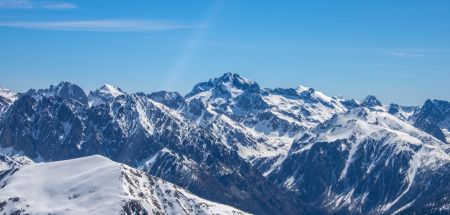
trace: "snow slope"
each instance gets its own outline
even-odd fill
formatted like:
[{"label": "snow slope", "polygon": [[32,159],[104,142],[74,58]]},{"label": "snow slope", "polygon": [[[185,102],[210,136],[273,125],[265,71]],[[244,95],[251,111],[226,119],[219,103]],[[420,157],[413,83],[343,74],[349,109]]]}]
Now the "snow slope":
[{"label": "snow slope", "polygon": [[[305,201],[320,205],[331,213],[386,214],[398,213],[408,209],[415,211],[423,210],[424,214],[441,210],[447,212],[450,205],[448,200],[450,188],[446,178],[450,175],[450,147],[444,143],[391,114],[364,107],[354,109],[346,113],[337,115],[317,127],[294,143],[283,163],[267,177],[274,182],[290,190],[296,191]],[[439,203],[433,198],[443,198]]]},{"label": "snow slope", "polygon": [[9,157],[5,155],[0,153],[0,172],[6,170],[24,165],[28,165],[34,163],[33,161],[28,158],[24,156],[20,156],[16,155],[11,157]]},{"label": "snow slope", "polygon": [[20,167],[12,175],[0,179],[0,211],[9,214],[15,213],[44,214],[148,214],[247,214],[234,208],[202,199],[172,184],[155,177],[150,176],[140,171],[125,165],[114,162],[102,156],[91,156],[70,160],[46,163],[32,164]]},{"label": "snow slope", "polygon": [[1,87],[0,88],[0,97],[2,97],[12,102],[16,100],[17,98],[17,94],[14,92],[8,89]]},{"label": "snow slope", "polygon": [[125,94],[120,88],[107,84],[106,84],[101,87],[89,93],[88,98],[89,107],[90,106],[95,106],[103,104],[106,104],[110,102],[115,98],[117,97]]},{"label": "snow slope", "polygon": [[8,89],[4,88],[0,86],[0,115],[4,112],[6,111],[7,107],[11,104],[16,100],[17,100],[17,94],[14,92]]},{"label": "snow slope", "polygon": [[279,158],[286,154],[295,138],[305,131],[330,118],[335,114],[344,112],[348,109],[338,100],[313,89],[301,86],[295,89],[263,89],[255,82],[236,74],[228,73],[220,77],[196,85],[192,91],[186,95],[187,108],[182,111],[200,126],[212,128],[217,134],[221,134],[223,143],[230,147],[236,148],[238,153],[245,159],[251,161]]},{"label": "snow slope", "polygon": [[[311,202],[315,208],[328,210],[332,212],[381,213],[432,211],[447,206],[450,190],[445,183],[450,176],[449,147],[440,141],[450,141],[450,104],[444,101],[428,100],[422,108],[396,105],[384,105],[374,96],[369,96],[361,102],[328,96],[310,87],[263,89],[255,82],[235,74],[228,73],[197,85],[185,98],[178,93],[162,91],[149,94],[139,93],[127,94],[117,87],[105,85],[87,95],[75,84],[64,82],[46,89],[32,90],[16,97],[7,90],[0,90],[0,108],[2,95],[9,99],[0,118],[0,153],[7,152],[11,155],[25,155],[37,162],[63,160],[95,154],[100,154],[176,184],[203,198],[240,208],[258,214],[301,214],[306,206],[303,202]],[[15,159],[0,161],[0,169],[7,169],[13,166],[20,168]],[[136,210],[143,207],[144,203],[124,200],[125,208]],[[284,192],[283,187],[294,192]],[[288,200],[300,200],[294,204]]]},{"label": "snow slope", "polygon": [[[177,96],[151,95],[140,93],[120,95],[112,100],[106,105],[90,106],[86,103],[79,102],[69,94],[47,96],[41,89],[29,95],[22,95],[11,107],[0,122],[0,146],[11,151],[21,153],[37,161],[51,161],[64,160],[96,154],[100,154],[119,162],[144,170],[148,173],[180,186],[203,198],[229,205],[257,214],[297,214],[305,208],[301,202],[292,201],[290,194],[280,192],[278,187],[269,182],[237,154],[233,148],[226,147],[209,128],[201,128],[165,102],[155,101],[170,98],[177,100]],[[77,91],[74,85],[66,84]],[[235,192],[237,186],[240,192]]]}]

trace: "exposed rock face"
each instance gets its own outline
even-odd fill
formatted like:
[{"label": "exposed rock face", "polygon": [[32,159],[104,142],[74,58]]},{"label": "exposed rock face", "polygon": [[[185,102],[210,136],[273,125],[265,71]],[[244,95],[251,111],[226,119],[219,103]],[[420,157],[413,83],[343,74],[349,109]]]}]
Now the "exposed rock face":
[{"label": "exposed rock face", "polygon": [[337,99],[327,96],[311,88],[300,86],[296,89],[261,89],[257,83],[235,74],[225,74],[225,75],[197,85],[186,97],[187,106],[184,110],[185,115],[202,127],[212,128],[216,134],[220,135],[223,142],[237,151],[239,155],[257,166],[259,170],[266,173],[273,169],[277,159],[282,157],[286,154],[294,139],[307,130],[330,118],[336,113],[346,112],[347,108]]},{"label": "exposed rock face", "polygon": [[51,95],[42,89],[32,93],[24,94],[8,109],[0,123],[0,143],[2,148],[9,148],[16,152],[21,152],[37,161],[49,161],[69,159],[96,154],[100,154],[115,160],[144,170],[151,174],[173,182],[204,198],[235,206],[247,211],[259,214],[271,214],[275,213],[294,214],[301,213],[307,208],[288,192],[284,192],[276,186],[269,182],[234,150],[223,144],[218,135],[208,128],[199,126],[194,122],[184,117],[184,114],[150,98],[152,97],[141,93],[128,95],[122,94],[105,101],[110,102],[94,105],[80,102],[71,97],[63,97],[56,93]]},{"label": "exposed rock face", "polygon": [[366,97],[361,104],[362,106],[371,107],[382,106],[382,104],[375,96],[371,95],[370,95]]},{"label": "exposed rock face", "polygon": [[184,105],[185,107],[185,101],[183,97],[179,93],[175,92],[159,91],[160,92],[155,92],[148,95],[149,98],[153,100],[161,103],[165,105],[170,108],[175,109],[175,110],[183,107]]},{"label": "exposed rock face", "polygon": [[450,149],[447,145],[388,113],[376,111],[365,108],[358,108],[344,114],[338,115],[314,129],[296,142],[291,148],[287,157],[281,165],[268,176],[272,181],[288,189],[296,191],[304,201],[325,209],[330,213],[375,214],[389,214],[407,211],[414,211],[418,209],[427,214],[439,211],[445,213],[449,212],[450,201],[436,201],[435,195],[445,199],[449,199],[450,187],[445,179],[450,173],[450,157],[448,153]]},{"label": "exposed rock face", "polygon": [[56,96],[60,97],[64,99],[71,99],[85,105],[89,104],[88,103],[88,99],[85,93],[82,88],[76,85],[69,82],[61,82],[56,86],[52,85],[47,89],[43,89],[35,90],[33,89],[28,91],[26,94],[36,97],[45,97]]},{"label": "exposed rock face", "polygon": [[[110,85],[105,85],[86,96],[81,88],[65,81],[48,89],[34,90],[18,95],[5,89],[0,90],[0,152],[16,155],[25,155],[36,161],[57,161],[99,154],[156,176],[182,187],[203,198],[229,205],[251,213],[260,214],[346,213],[365,214],[420,213],[448,212],[448,156],[450,150],[444,142],[449,137],[449,102],[428,100],[422,108],[396,105],[384,105],[373,96],[368,96],[363,102],[330,97],[310,87],[263,89],[255,82],[235,74],[227,73],[220,77],[198,84],[184,97],[177,93],[163,91],[147,94],[141,93],[127,94],[117,87]],[[144,213],[146,209],[142,201],[125,201],[124,213]],[[5,167],[15,163],[4,159],[0,164]]]},{"label": "exposed rock face", "polygon": [[450,136],[448,132],[450,129],[450,102],[438,100],[427,100],[422,107],[417,113],[413,115],[414,124],[415,126],[432,135],[444,142],[448,142],[446,138]]},{"label": "exposed rock face", "polygon": [[8,89],[1,87],[0,88],[0,117],[4,111],[5,112],[8,107],[17,99],[17,94]]}]

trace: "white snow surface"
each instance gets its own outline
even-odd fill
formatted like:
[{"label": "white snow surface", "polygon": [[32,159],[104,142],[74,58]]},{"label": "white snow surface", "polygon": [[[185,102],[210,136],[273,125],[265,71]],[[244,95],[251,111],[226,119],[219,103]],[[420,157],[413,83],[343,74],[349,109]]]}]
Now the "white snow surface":
[{"label": "white snow surface", "polygon": [[415,113],[413,109],[413,111],[404,110],[403,108],[400,108],[399,113],[399,114],[401,117],[401,119],[409,120],[414,114]]},{"label": "white snow surface", "polygon": [[[230,93],[231,98],[214,97],[213,93],[214,87],[191,96],[185,100],[188,104],[195,100],[199,100],[205,105],[206,109],[196,120],[197,125],[211,126],[218,134],[222,134],[228,130],[241,132],[249,139],[254,141],[255,145],[244,145],[240,142],[235,143],[238,149],[238,152],[243,159],[251,160],[255,158],[267,158],[279,156],[287,153],[293,141],[301,135],[305,130],[310,129],[327,120],[335,114],[346,112],[347,108],[341,104],[339,100],[328,96],[311,88],[299,85],[295,90],[298,94],[305,93],[311,97],[305,98],[290,98],[286,96],[271,93],[261,94],[262,100],[270,106],[268,110],[272,117],[268,119],[261,120],[253,113],[237,113],[239,120],[234,119],[233,107],[236,102],[235,99],[244,92],[233,86],[232,81],[221,83],[223,88]],[[254,82],[241,77],[237,80],[242,83],[252,84]],[[286,126],[296,130],[294,133],[290,131],[286,132]],[[311,114],[307,117],[302,111],[307,111]],[[270,90],[261,89],[262,92],[270,92]],[[223,142],[230,147],[225,140]],[[227,114],[222,114],[224,110]]]},{"label": "white snow surface", "polygon": [[6,99],[11,102],[14,102],[17,98],[17,93],[14,92],[8,89],[4,88],[0,86],[0,97],[2,97]]},{"label": "white snow surface", "polygon": [[447,144],[448,143],[450,143],[450,131],[447,129],[442,129],[444,134],[446,137]]},{"label": "white snow surface", "polygon": [[124,92],[119,88],[115,86],[107,84],[103,85],[100,89],[99,88],[100,92],[107,94],[110,94],[111,96],[116,97],[124,94]]},{"label": "white snow surface", "polygon": [[304,91],[306,91],[310,89],[310,87],[307,87],[302,85],[298,85],[296,89],[296,91],[300,93]]},{"label": "white snow surface", "polygon": [[90,106],[95,106],[103,104],[108,103],[108,101],[112,100],[117,97],[126,94],[120,88],[112,85],[106,84],[92,92],[88,95],[89,103]]},{"label": "white snow surface", "polygon": [[[316,143],[331,143],[340,140],[351,140],[349,144],[343,143],[341,146],[342,150],[349,150],[345,165],[338,180],[342,180],[348,176],[347,172],[354,159],[357,148],[365,147],[360,144],[366,144],[365,140],[371,139],[376,140],[383,140],[382,144],[390,146],[394,149],[394,155],[405,151],[412,154],[407,171],[407,175],[404,181],[406,187],[398,197],[393,201],[387,203],[380,208],[381,211],[387,211],[401,199],[408,192],[414,181],[418,171],[425,169],[432,171],[437,171],[441,167],[450,163],[450,155],[446,152],[450,149],[448,145],[442,142],[428,134],[414,127],[408,123],[386,112],[376,111],[364,107],[354,109],[346,113],[337,115],[312,131],[316,135],[302,142],[299,147],[291,150],[290,153],[302,153],[308,151]],[[349,205],[359,197],[354,197],[352,192],[348,192],[345,196],[341,196],[331,201],[336,207],[345,205]],[[368,174],[372,171],[373,163],[368,163],[368,168],[366,174]],[[284,185],[288,188],[295,182],[287,180]],[[376,162],[376,158],[370,162]]]},{"label": "white snow surface", "polygon": [[[321,123],[330,118],[335,114],[340,113],[347,111],[347,109],[337,100],[322,93],[314,90],[311,94],[311,98],[318,103],[310,102],[306,101],[302,99],[292,99],[279,95],[270,94],[263,97],[268,104],[272,106],[273,111],[277,113],[277,115],[293,123],[296,123],[306,128],[311,128],[316,126]],[[306,110],[312,115],[302,118],[302,120],[295,119],[284,113],[289,113],[295,116],[301,117],[305,115],[301,111],[302,109]],[[300,93],[309,90],[310,88],[300,87],[296,90]]]},{"label": "white snow surface", "polygon": [[346,113],[338,115],[329,121],[324,123],[325,128],[316,128],[315,133],[318,135],[301,147],[291,151],[290,153],[301,153],[310,149],[313,144],[317,142],[333,142],[339,140],[354,138],[353,144],[349,146],[344,145],[341,147],[349,149],[349,154],[344,168],[340,175],[340,179],[346,178],[347,170],[353,160],[354,153],[363,141],[369,139],[379,140],[386,138],[382,143],[392,145],[395,149],[396,153],[403,151],[415,152],[411,147],[414,145],[420,145],[437,151],[438,154],[446,154],[445,151],[449,149],[449,146],[426,133],[414,127],[408,123],[396,117],[385,112],[373,111],[366,108],[357,108]]},{"label": "white snow surface", "polygon": [[0,172],[11,168],[20,166],[24,165],[28,165],[34,163],[32,160],[25,156],[15,155],[11,157],[8,156],[4,154],[0,153]]},{"label": "white snow surface", "polygon": [[16,93],[8,89],[1,87],[0,88],[0,115],[1,115],[6,112],[9,107],[13,102],[17,100],[18,97]]},{"label": "white snow surface", "polygon": [[416,128],[410,124],[388,113],[379,111],[374,111],[364,107],[354,109],[346,113],[338,115],[334,118],[330,120],[330,124],[323,131],[319,130],[322,128],[317,128],[316,133],[318,133],[317,141],[321,141],[332,142],[341,139],[345,139],[353,136],[359,139],[364,139],[370,137],[375,139],[379,139],[389,133],[393,133],[392,137],[397,139],[395,141],[406,142],[412,144],[420,144],[424,142],[437,146],[444,146],[444,144],[435,138]]},{"label": "white snow surface", "polygon": [[25,213],[36,214],[120,214],[130,202],[137,204],[149,213],[174,214],[247,214],[229,206],[223,205],[202,199],[176,186],[161,179],[147,175],[140,171],[98,155],[88,157],[56,162],[32,164],[20,167],[14,174],[0,181],[0,185],[5,184],[0,190],[0,202],[6,202],[2,212],[9,213],[19,210]]},{"label": "white snow surface", "polygon": [[[205,104],[206,109],[196,121],[196,125],[203,125],[210,126],[214,130],[216,134],[224,134],[228,131],[238,131],[244,134],[248,138],[253,140],[256,144],[251,146],[242,145],[239,141],[235,143],[238,149],[238,153],[245,159],[276,156],[282,153],[287,152],[293,140],[293,136],[280,136],[277,131],[265,129],[264,122],[262,121],[254,127],[247,127],[242,123],[234,120],[227,116],[216,111],[213,105],[222,102],[220,99],[211,98],[211,91],[205,91],[187,99],[188,103],[195,99],[200,99]],[[222,136],[223,141],[222,142],[229,147],[232,146],[227,143],[225,136]],[[255,141],[262,139],[267,140],[262,142]],[[238,94],[238,89],[234,93]]]}]

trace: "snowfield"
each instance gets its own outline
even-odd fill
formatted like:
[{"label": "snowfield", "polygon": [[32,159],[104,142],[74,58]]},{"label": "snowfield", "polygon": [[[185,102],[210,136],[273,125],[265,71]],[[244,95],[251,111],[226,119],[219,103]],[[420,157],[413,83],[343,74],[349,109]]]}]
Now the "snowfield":
[{"label": "snowfield", "polygon": [[[22,213],[35,214],[140,214],[152,214],[247,214],[234,208],[202,199],[172,184],[155,177],[150,176],[140,171],[125,165],[114,162],[102,156],[92,156],[82,158],[63,161],[25,165],[17,168],[11,175],[0,179],[0,212],[10,214],[18,211]],[[0,171],[0,176],[4,172]]]}]

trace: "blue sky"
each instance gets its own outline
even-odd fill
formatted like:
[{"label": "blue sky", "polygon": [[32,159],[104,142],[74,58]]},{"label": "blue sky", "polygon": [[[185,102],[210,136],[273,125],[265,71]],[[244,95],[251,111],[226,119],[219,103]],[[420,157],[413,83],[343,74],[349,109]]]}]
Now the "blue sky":
[{"label": "blue sky", "polygon": [[94,0],[66,1],[0,0],[0,85],[20,92],[32,88],[43,88],[63,80],[76,83],[88,91],[107,83],[117,85],[129,92],[150,92],[164,89],[186,93],[197,83],[227,72],[237,73],[256,81],[263,87],[295,87],[299,84],[312,87],[332,96],[342,95],[347,98],[361,99],[368,94],[374,94],[385,103],[394,102],[402,104],[420,105],[427,98],[450,99],[450,1],[397,0],[311,1],[254,1],[230,0],[216,1],[206,0],[190,1],[154,0],[128,1],[110,0],[106,1]]}]

